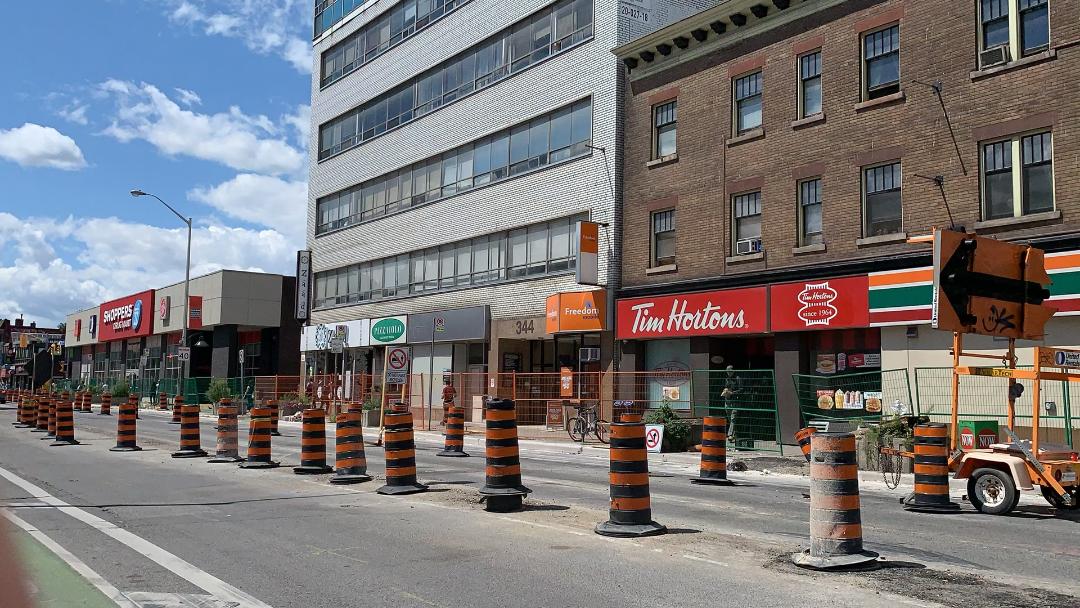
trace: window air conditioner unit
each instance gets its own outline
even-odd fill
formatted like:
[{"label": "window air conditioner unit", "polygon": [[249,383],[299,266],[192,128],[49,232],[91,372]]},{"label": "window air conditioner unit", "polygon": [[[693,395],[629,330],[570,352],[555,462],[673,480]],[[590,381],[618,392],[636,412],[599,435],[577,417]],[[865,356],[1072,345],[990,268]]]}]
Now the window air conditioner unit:
[{"label": "window air conditioner unit", "polygon": [[593,347],[579,348],[579,362],[585,363],[594,362],[598,362],[600,359],[600,349]]},{"label": "window air conditioner unit", "polygon": [[985,50],[980,53],[980,67],[985,68],[1007,64],[1010,59],[1008,45],[1000,45]]},{"label": "window air conditioner unit", "polygon": [[744,255],[761,252],[762,250],[761,243],[761,239],[744,239],[736,242],[736,253],[739,255]]}]

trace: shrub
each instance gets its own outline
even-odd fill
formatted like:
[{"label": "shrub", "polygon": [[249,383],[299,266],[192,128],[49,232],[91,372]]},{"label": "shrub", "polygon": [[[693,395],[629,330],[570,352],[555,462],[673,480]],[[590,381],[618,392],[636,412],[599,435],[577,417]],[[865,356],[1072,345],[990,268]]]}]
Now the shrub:
[{"label": "shrub", "polygon": [[130,388],[126,381],[119,381],[111,387],[111,394],[115,403],[117,399],[126,399],[130,392]]},{"label": "shrub", "polygon": [[206,392],[207,398],[214,403],[220,402],[221,398],[232,398],[232,393],[226,380],[221,378],[215,378],[211,380]]},{"label": "shrub", "polygon": [[665,425],[663,443],[664,451],[682,452],[689,447],[691,436],[691,426],[673,410],[667,402],[657,409],[650,411],[645,418],[645,422],[649,424],[661,424]]},{"label": "shrub", "polygon": [[362,407],[364,411],[371,411],[376,410],[380,408],[380,401],[377,397],[369,396],[364,402]]}]

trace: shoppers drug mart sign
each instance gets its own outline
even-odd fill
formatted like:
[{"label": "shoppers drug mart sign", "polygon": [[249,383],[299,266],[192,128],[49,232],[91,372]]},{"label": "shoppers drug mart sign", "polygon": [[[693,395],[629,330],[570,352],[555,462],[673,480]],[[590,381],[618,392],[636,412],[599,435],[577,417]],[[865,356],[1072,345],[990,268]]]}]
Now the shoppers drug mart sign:
[{"label": "shoppers drug mart sign", "polygon": [[371,320],[370,333],[370,342],[372,345],[405,343],[406,339],[407,316],[396,316]]},{"label": "shoppers drug mart sign", "polygon": [[151,290],[115,300],[102,304],[99,309],[100,326],[98,338],[101,342],[119,339],[147,336],[152,334],[154,292]]}]

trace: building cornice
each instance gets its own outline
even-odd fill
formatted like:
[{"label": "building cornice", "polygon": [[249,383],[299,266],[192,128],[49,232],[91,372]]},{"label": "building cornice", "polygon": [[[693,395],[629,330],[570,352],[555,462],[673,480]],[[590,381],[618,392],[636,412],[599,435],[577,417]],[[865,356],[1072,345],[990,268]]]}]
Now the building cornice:
[{"label": "building cornice", "polygon": [[643,79],[701,57],[732,46],[761,34],[843,3],[848,0],[729,0],[716,6],[686,18],[624,45],[614,48],[613,52],[627,69],[632,81]]}]

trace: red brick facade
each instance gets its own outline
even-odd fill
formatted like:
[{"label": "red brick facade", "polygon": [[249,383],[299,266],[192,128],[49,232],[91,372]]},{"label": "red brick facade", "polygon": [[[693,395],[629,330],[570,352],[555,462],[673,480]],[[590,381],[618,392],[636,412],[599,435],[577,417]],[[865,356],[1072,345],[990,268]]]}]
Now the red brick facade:
[{"label": "red brick facade", "polygon": [[[709,31],[706,42],[694,41],[703,31],[689,19],[662,31],[690,42],[689,48],[646,62],[637,50],[632,56],[619,49],[621,59],[638,64],[628,72],[624,137],[623,288],[632,291],[654,285],[728,278],[750,283],[756,273],[803,267],[819,269],[852,260],[874,261],[928,253],[928,247],[900,242],[864,243],[861,166],[894,160],[902,162],[903,234],[920,235],[951,223],[934,176],[944,176],[944,190],[956,224],[1001,238],[1016,239],[1077,235],[1080,227],[1080,4],[1050,0],[1050,50],[1005,69],[977,71],[979,33],[976,0],[942,2],[930,0],[850,0],[792,20],[791,11],[808,9],[812,2],[794,3],[784,13],[767,2],[771,17],[750,23],[761,33],[724,47],[720,41],[743,33],[728,22],[725,33]],[[1055,213],[1040,222],[1009,222],[983,226],[980,196],[980,141],[1046,127],[1053,132]],[[901,93],[872,103],[862,101],[861,32],[899,22]],[[732,143],[732,78],[761,67],[763,79],[763,136]],[[761,190],[763,255],[733,259],[731,195],[756,188]],[[798,249],[797,184],[800,179],[821,176],[824,247]],[[819,48],[822,54],[823,119],[797,122],[798,55]],[[676,268],[650,273],[650,212],[671,208],[676,209]],[[672,98],[678,100],[677,159],[653,163],[652,106]],[[939,82],[966,175],[959,160],[939,100],[929,84]]]}]

